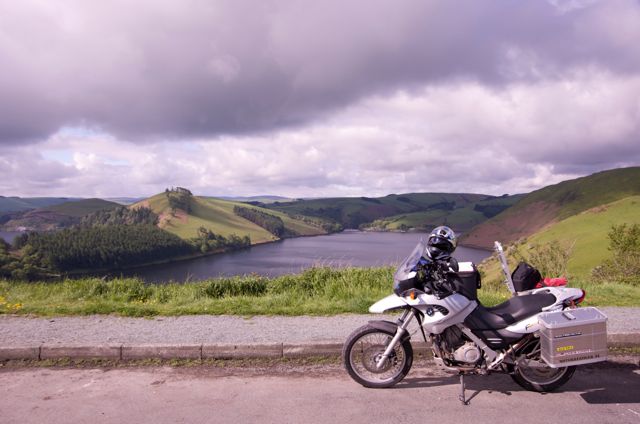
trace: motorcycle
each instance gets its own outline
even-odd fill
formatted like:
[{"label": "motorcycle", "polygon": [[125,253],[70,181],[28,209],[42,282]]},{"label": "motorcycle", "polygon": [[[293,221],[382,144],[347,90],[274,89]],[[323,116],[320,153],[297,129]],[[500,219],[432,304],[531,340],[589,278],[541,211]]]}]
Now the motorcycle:
[{"label": "motorcycle", "polygon": [[397,321],[375,320],[355,330],[344,344],[342,355],[346,371],[357,383],[370,388],[388,388],[400,382],[410,371],[414,359],[409,326],[415,319],[425,342],[429,342],[436,365],[443,370],[460,375],[460,389],[459,400],[466,405],[464,375],[475,374],[507,373],[524,389],[540,392],[552,391],[566,383],[573,375],[577,365],[606,360],[606,316],[595,308],[576,308],[585,299],[585,292],[579,288],[557,287],[544,287],[519,291],[515,289],[502,246],[496,241],[495,246],[512,298],[494,307],[483,307],[476,294],[481,285],[480,276],[472,262],[458,262],[452,257],[441,260],[433,260],[425,253],[426,245],[421,240],[413,251],[400,265],[394,275],[394,294],[382,299],[369,308],[370,313],[402,312]]}]

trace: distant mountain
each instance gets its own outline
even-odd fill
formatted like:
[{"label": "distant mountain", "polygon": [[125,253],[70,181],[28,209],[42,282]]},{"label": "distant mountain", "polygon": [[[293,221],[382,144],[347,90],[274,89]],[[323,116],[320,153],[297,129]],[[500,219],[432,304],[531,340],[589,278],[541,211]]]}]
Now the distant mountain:
[{"label": "distant mountain", "polygon": [[6,230],[16,230],[47,231],[70,226],[80,222],[80,218],[88,214],[101,210],[109,209],[121,206],[116,203],[107,201],[100,199],[83,199],[81,200],[68,201],[61,203],[52,205],[45,207],[18,212],[14,212],[3,215],[0,220],[0,225]]},{"label": "distant mountain", "polygon": [[281,196],[269,195],[261,195],[259,196],[221,196],[217,197],[213,196],[207,196],[206,198],[227,200],[237,202],[252,203],[256,202],[265,204],[277,202],[287,202],[295,200],[293,199]]},{"label": "distant mountain", "polygon": [[117,203],[121,205],[123,205],[127,206],[136,203],[145,199],[144,197],[115,197],[111,198],[104,198],[104,200]]},{"label": "distant mountain", "polygon": [[55,197],[35,197],[31,198],[25,197],[10,197],[0,196],[0,214],[6,212],[16,212],[45,207],[72,201],[81,200],[77,198]]},{"label": "distant mountain", "polygon": [[640,194],[640,167],[631,167],[604,171],[588,176],[545,187],[528,194],[513,206],[485,222],[477,226],[463,238],[462,243],[483,247],[491,247],[494,241],[511,242],[531,235],[552,224],[599,206],[608,204],[627,197]]},{"label": "distant mountain", "polygon": [[66,215],[79,218],[94,212],[101,210],[112,209],[121,206],[117,203],[97,198],[92,198],[90,199],[86,199],[75,201],[67,202],[60,204],[47,207],[43,209]]},{"label": "distant mountain", "polygon": [[403,230],[407,229],[426,230],[438,225],[448,224],[458,231],[464,231],[511,206],[520,197],[512,196],[498,197],[480,194],[442,193],[410,193],[406,194],[394,194],[376,198],[365,197],[309,199],[288,202],[280,202],[264,205],[264,207],[293,215],[311,216],[336,222],[347,228],[363,228],[375,230]]}]

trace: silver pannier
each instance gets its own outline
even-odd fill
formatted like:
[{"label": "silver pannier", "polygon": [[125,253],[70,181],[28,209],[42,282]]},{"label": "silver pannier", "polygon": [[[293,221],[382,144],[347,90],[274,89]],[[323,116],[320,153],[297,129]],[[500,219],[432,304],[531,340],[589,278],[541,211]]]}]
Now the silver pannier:
[{"label": "silver pannier", "polygon": [[554,368],[585,364],[603,361],[607,360],[607,340],[606,325],[607,317],[595,307],[588,307],[547,313],[539,315],[541,350],[541,357],[548,365]]}]

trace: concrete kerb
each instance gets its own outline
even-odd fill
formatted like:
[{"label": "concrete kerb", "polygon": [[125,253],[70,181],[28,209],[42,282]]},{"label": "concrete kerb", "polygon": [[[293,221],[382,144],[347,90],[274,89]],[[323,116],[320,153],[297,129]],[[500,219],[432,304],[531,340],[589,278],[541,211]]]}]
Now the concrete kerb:
[{"label": "concrete kerb", "polygon": [[39,357],[41,360],[66,358],[79,359],[107,359],[112,360],[121,358],[122,345],[96,345],[74,346],[45,345],[47,344],[40,346],[40,353]]},{"label": "concrete kerb", "polygon": [[14,346],[0,347],[0,360],[40,360],[40,346],[36,345],[37,346]]},{"label": "concrete kerb", "polygon": [[614,333],[607,335],[607,342],[609,347],[620,347],[625,348],[636,347],[640,347],[640,333]]},{"label": "concrete kerb", "polygon": [[[283,358],[288,359],[314,357],[333,357],[340,356],[342,351],[342,342],[331,342],[236,344],[184,344],[164,345],[150,344],[146,345],[112,344],[85,346],[34,345],[24,346],[0,346],[0,360],[89,359],[128,360],[153,359],[216,359]],[[608,339],[609,348],[640,348],[640,334],[609,334]],[[429,344],[418,340],[412,342],[413,352],[418,355],[430,356]]]},{"label": "concrete kerb", "polygon": [[320,342],[316,343],[307,343],[293,344],[287,343],[283,344],[283,348],[282,357],[291,359],[296,358],[333,356],[337,356],[341,355],[343,344],[335,342]]},{"label": "concrete kerb", "polygon": [[273,343],[269,344],[226,344],[202,345],[202,359],[236,359],[259,358],[283,358],[283,343]]},{"label": "concrete kerb", "polygon": [[202,359],[202,345],[123,345],[121,359],[125,360],[138,359]]}]

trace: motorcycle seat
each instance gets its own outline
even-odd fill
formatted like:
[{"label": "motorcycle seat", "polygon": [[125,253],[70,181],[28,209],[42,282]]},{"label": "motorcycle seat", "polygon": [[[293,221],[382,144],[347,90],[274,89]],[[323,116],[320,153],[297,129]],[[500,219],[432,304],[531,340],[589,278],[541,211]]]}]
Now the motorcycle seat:
[{"label": "motorcycle seat", "polygon": [[554,295],[546,293],[538,293],[513,297],[502,303],[493,307],[486,308],[481,304],[465,319],[465,323],[471,330],[481,330],[502,329],[517,322],[541,312],[542,308],[551,305],[557,301]]}]

